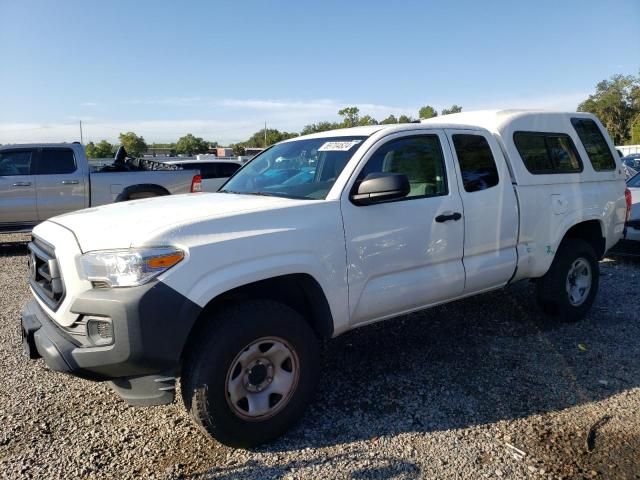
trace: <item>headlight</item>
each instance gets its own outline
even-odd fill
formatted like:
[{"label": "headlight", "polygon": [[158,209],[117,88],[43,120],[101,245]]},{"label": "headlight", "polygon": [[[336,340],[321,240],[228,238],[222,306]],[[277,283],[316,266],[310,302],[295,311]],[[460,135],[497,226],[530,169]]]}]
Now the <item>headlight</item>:
[{"label": "headlight", "polygon": [[163,248],[147,248],[89,252],[81,257],[81,264],[85,278],[92,282],[103,282],[112,287],[127,287],[141,285],[149,281],[158,275],[180,262],[185,256],[182,250],[170,247]]}]

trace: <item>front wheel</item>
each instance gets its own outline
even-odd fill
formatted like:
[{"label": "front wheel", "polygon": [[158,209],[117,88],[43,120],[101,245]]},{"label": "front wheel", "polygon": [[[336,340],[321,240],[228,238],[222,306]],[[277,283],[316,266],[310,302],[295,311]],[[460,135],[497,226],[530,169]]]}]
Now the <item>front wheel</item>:
[{"label": "front wheel", "polygon": [[571,322],[578,321],[588,313],[594,301],[599,285],[599,264],[593,249],[586,241],[579,239],[570,238],[564,240],[557,252],[549,270],[545,275],[537,281],[537,294],[538,302],[546,313]]},{"label": "front wheel", "polygon": [[301,417],[315,389],[319,372],[320,358],[319,343],[312,329],[297,312],[282,304],[266,300],[251,300],[225,308],[212,315],[196,343],[191,348],[183,367],[182,394],[186,407],[199,426],[220,442],[233,447],[249,447],[275,439],[283,433]]}]

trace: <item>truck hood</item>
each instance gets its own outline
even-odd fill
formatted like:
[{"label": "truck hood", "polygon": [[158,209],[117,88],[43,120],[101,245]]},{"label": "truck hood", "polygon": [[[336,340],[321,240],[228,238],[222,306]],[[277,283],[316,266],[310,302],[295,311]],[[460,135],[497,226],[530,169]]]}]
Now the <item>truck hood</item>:
[{"label": "truck hood", "polygon": [[171,229],[199,221],[230,216],[245,212],[277,209],[307,203],[309,201],[263,196],[227,194],[223,193],[200,193],[194,194],[175,195],[130,201],[86,209],[58,216],[48,220],[68,229],[74,233],[83,252],[98,250],[128,248],[132,246],[144,245],[146,241],[156,236],[159,231]]}]

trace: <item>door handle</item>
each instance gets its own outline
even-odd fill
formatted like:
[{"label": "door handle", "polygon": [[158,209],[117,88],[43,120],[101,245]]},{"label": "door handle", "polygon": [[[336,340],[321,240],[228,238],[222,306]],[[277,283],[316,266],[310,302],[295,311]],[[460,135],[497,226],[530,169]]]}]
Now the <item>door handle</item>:
[{"label": "door handle", "polygon": [[79,183],[79,181],[77,180],[63,180],[61,183],[64,185],[69,185],[73,184],[74,185]]},{"label": "door handle", "polygon": [[461,219],[462,217],[461,213],[457,212],[448,215],[442,214],[435,217],[435,221],[439,223],[443,223],[448,221],[451,220],[457,221]]},{"label": "door handle", "polygon": [[26,187],[31,186],[31,182],[15,182],[17,183],[13,183],[12,186],[17,187]]}]

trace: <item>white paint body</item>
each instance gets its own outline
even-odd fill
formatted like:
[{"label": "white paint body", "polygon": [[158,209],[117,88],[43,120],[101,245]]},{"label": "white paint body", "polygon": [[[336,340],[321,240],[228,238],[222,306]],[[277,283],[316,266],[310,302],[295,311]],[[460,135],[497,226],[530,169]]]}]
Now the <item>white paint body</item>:
[{"label": "white paint body", "polygon": [[[578,114],[509,113],[485,112],[449,116],[419,124],[361,127],[317,134],[313,137],[367,135],[338,177],[325,200],[304,200],[218,193],[182,195],[110,205],[59,216],[37,227],[33,233],[55,247],[66,287],[66,299],[54,313],[41,302],[42,307],[60,325],[70,325],[77,318],[68,308],[74,296],[92,287],[78,275],[79,256],[88,251],[146,246],[178,246],[186,251],[186,259],[157,278],[202,307],[224,292],[245,284],[282,275],[303,273],[312,276],[323,290],[332,312],[335,336],[354,327],[503,286],[516,279],[541,277],[548,270],[555,252],[568,228],[585,220],[598,220],[608,249],[620,239],[625,222],[624,178],[618,161],[615,172],[595,172],[568,119]],[[391,139],[420,134],[438,135],[442,147],[447,173],[448,191],[447,195],[356,207],[348,196],[356,177],[372,154]],[[511,132],[517,129],[567,133],[573,138],[585,166],[582,173],[569,175],[531,175],[526,170],[513,143]],[[450,138],[454,133],[472,133],[486,137],[498,167],[499,185],[481,192],[465,193],[457,160]],[[435,216],[461,211],[463,221],[435,223]]]}]

